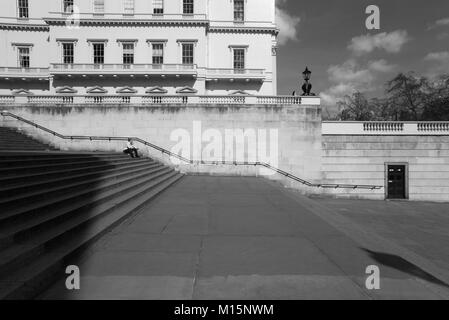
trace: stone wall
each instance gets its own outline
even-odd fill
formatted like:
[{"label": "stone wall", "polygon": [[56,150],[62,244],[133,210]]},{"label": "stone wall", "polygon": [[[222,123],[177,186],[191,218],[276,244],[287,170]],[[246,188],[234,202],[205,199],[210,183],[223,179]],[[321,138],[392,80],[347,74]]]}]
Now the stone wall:
[{"label": "stone wall", "polygon": [[[115,136],[131,136],[138,137],[166,149],[170,150],[178,143],[169,138],[178,129],[183,129],[193,135],[193,123],[201,123],[203,133],[208,129],[215,129],[223,135],[227,129],[239,129],[267,130],[267,136],[271,135],[268,130],[275,128],[278,132],[278,148],[277,167],[312,182],[319,182],[321,178],[321,110],[317,105],[301,105],[201,105],[131,106],[107,105],[59,106],[20,105],[2,108],[64,135]],[[0,118],[2,126],[18,127],[26,133],[64,150],[77,150],[122,151],[125,142],[100,142],[63,140],[10,118]],[[179,165],[178,169],[192,173],[253,175],[260,174],[259,170],[251,166],[237,167],[227,165],[199,166]],[[284,185],[314,193],[319,189],[305,188],[289,179],[275,174],[268,177],[271,179],[280,180]],[[165,162],[172,164],[168,158],[153,150],[139,146],[144,152]],[[208,146],[208,142],[203,142],[202,147]]]},{"label": "stone wall", "polygon": [[[409,163],[409,177],[408,188],[410,200],[449,201],[449,135],[443,135],[414,136],[384,135],[323,135],[323,145],[322,170],[324,182],[331,183],[368,184],[385,185],[385,163]],[[376,192],[355,190],[326,190],[326,193],[334,196],[343,197],[377,199],[385,199],[385,189]]]}]

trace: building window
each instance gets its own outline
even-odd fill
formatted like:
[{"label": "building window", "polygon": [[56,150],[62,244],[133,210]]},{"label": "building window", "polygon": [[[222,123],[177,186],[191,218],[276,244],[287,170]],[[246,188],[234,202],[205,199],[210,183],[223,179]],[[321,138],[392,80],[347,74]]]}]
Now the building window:
[{"label": "building window", "polygon": [[19,67],[24,68],[29,68],[30,66],[30,48],[28,47],[19,47],[18,50],[18,59]]},{"label": "building window", "polygon": [[245,68],[245,49],[234,49],[233,54],[234,66],[234,70],[236,70],[238,72],[242,72]]},{"label": "building window", "polygon": [[183,14],[194,14],[194,0],[183,0]]},{"label": "building window", "polygon": [[194,64],[194,44],[192,43],[185,43],[183,44],[182,45],[182,64],[186,64],[188,65],[190,64]]},{"label": "building window", "polygon": [[66,13],[73,13],[73,11],[74,1],[72,0],[63,0],[63,12]]},{"label": "building window", "polygon": [[99,14],[103,14],[105,11],[105,1],[103,0],[94,0],[94,13]]},{"label": "building window", "polygon": [[153,0],[153,13],[156,14],[163,14],[164,12],[164,1],[162,0]]},{"label": "building window", "polygon": [[134,64],[134,44],[132,43],[123,43],[123,63],[125,66],[125,68],[129,68],[130,65]]},{"label": "building window", "polygon": [[245,21],[244,20],[245,13],[244,12],[245,10],[244,5],[244,1],[246,0],[234,0],[234,21],[241,22]]},{"label": "building window", "polygon": [[134,0],[124,0],[124,14],[129,15],[133,15],[134,13]]},{"label": "building window", "polygon": [[94,64],[99,67],[100,65],[104,64],[104,43],[94,43],[93,46],[93,56]]},{"label": "building window", "polygon": [[152,63],[155,65],[162,65],[164,62],[164,44],[162,43],[156,43],[152,44]]},{"label": "building window", "polygon": [[74,62],[74,44],[72,43],[64,43],[62,44],[63,56],[63,63],[66,64],[73,64]]},{"label": "building window", "polygon": [[19,18],[23,18],[25,19],[29,18],[29,11],[28,0],[18,0],[18,16]]}]

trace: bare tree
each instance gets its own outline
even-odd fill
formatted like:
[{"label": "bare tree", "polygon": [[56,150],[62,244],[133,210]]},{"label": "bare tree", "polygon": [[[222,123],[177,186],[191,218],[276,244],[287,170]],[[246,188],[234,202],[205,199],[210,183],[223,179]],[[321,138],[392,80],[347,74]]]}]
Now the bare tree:
[{"label": "bare tree", "polygon": [[340,111],[339,114],[339,118],[344,121],[368,121],[373,120],[375,115],[372,109],[368,100],[362,92],[356,92],[351,95],[346,95],[342,100],[337,102],[338,107]]},{"label": "bare tree", "polygon": [[429,97],[429,85],[428,80],[424,77],[418,77],[411,73],[406,74],[401,73],[387,83],[387,94],[389,95],[390,105],[394,108],[390,110],[395,112],[395,120],[419,120]]}]

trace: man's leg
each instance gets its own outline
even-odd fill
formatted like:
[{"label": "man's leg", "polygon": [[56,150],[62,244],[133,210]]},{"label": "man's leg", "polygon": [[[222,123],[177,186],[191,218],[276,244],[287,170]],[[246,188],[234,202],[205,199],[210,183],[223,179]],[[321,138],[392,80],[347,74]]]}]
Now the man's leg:
[{"label": "man's leg", "polygon": [[133,149],[128,148],[127,151],[128,154],[133,158],[134,158],[134,154]]}]

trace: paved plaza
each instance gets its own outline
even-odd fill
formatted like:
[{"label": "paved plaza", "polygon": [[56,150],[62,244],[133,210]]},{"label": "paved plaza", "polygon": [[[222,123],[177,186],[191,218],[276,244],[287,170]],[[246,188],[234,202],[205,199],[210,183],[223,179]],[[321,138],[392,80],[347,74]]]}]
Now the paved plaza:
[{"label": "paved plaza", "polygon": [[[276,183],[260,178],[193,176],[186,176],[139,212],[99,240],[81,260],[71,261],[81,268],[81,290],[67,291],[63,277],[39,297],[43,299],[449,299],[449,234],[449,204],[318,199],[311,199],[285,189]],[[380,290],[369,290],[365,287],[366,269],[370,264],[380,268]]]}]

